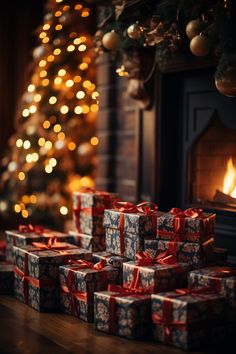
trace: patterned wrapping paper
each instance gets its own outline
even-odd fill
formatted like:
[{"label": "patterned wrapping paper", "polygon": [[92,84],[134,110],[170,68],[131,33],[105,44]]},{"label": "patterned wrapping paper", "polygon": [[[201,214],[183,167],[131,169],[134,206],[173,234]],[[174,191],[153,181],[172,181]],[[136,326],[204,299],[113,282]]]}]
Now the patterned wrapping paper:
[{"label": "patterned wrapping paper", "polygon": [[91,260],[91,254],[90,252],[76,247],[70,244],[62,243],[68,248],[63,250],[38,250],[38,247],[31,245],[26,246],[23,248],[13,247],[15,263],[14,288],[14,293],[16,298],[39,311],[48,311],[55,310],[59,304],[59,291],[58,286],[59,266],[67,263],[69,259],[82,259]]},{"label": "patterned wrapping paper", "polygon": [[[67,265],[59,267],[60,291],[60,307],[62,311],[75,316],[87,322],[93,322],[94,318],[94,292],[107,289],[107,284],[118,284],[119,270],[110,266],[105,266],[102,270],[90,269],[91,268],[80,269],[75,265]],[[72,279],[69,279],[69,272]]]},{"label": "patterned wrapping paper", "polygon": [[[174,208],[169,212],[164,214],[158,218],[157,225],[157,238],[165,240],[172,240],[175,235],[178,234],[180,241],[186,241],[193,242],[202,243],[212,238],[215,232],[215,220],[216,214],[210,213],[202,213],[202,216],[198,217],[189,217],[185,215],[185,218],[182,218],[178,223],[178,213],[172,214],[172,210],[182,211],[180,209]],[[197,209],[189,209],[185,211],[187,215],[189,210],[199,210]]]},{"label": "patterned wrapping paper", "polygon": [[137,288],[147,293],[155,293],[163,291],[173,290],[177,287],[185,287],[187,282],[187,273],[189,270],[189,265],[185,263],[165,264],[158,264],[147,266],[139,266],[137,261],[131,261],[129,262],[123,263],[123,287],[128,288]]},{"label": "patterned wrapping paper", "polygon": [[14,273],[14,265],[6,262],[0,262],[0,294],[8,295],[13,294]]},{"label": "patterned wrapping paper", "polygon": [[105,251],[106,248],[105,235],[94,235],[92,236],[80,233],[79,233],[76,231],[70,231],[69,233],[74,239],[74,244],[75,244],[79,247],[83,248],[92,252],[96,252]]},{"label": "patterned wrapping paper", "polygon": [[155,240],[144,240],[144,250],[155,256],[160,253],[168,250],[171,244],[174,246],[170,248],[175,250],[177,261],[180,262],[188,263],[192,269],[200,268],[207,264],[209,258],[212,258],[214,239],[210,239],[205,243],[203,245],[199,243],[188,242],[159,240],[157,239]]},{"label": "patterned wrapping paper", "polygon": [[52,237],[56,237],[59,241],[63,242],[74,243],[74,238],[68,234],[49,229],[43,229],[42,227],[42,230],[40,234],[33,231],[23,232],[22,232],[18,230],[9,230],[5,231],[6,239],[6,256],[7,260],[12,262],[13,260],[13,246],[22,247],[32,244],[34,242],[47,242],[48,239]]},{"label": "patterned wrapping paper", "polygon": [[177,290],[173,292],[169,292],[156,294],[151,295],[152,301],[153,335],[156,340],[185,349],[189,349],[199,347],[214,337],[218,330],[220,335],[224,334],[225,317],[226,309],[224,297],[214,293],[188,294],[184,295],[182,290],[181,297]]},{"label": "patterned wrapping paper", "polygon": [[115,255],[109,252],[105,251],[103,252],[96,252],[92,254],[92,259],[94,263],[98,262],[102,260],[106,260],[107,264],[111,265],[116,268],[122,269],[123,263],[129,261],[129,260],[127,257],[123,256]]},{"label": "patterned wrapping paper", "polygon": [[[112,334],[131,339],[135,339],[144,337],[150,334],[151,314],[151,298],[147,295],[120,295],[119,293],[112,291],[104,291],[94,293],[94,320],[96,329],[104,332]],[[111,309],[111,303],[112,299],[114,306],[112,311]]]}]

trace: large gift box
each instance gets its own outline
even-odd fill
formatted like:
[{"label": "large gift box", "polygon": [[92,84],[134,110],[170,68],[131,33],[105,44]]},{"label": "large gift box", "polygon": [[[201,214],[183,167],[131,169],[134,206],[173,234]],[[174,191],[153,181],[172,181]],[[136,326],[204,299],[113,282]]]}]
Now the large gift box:
[{"label": "large gift box", "polygon": [[8,261],[13,261],[13,246],[21,247],[32,244],[34,242],[47,242],[49,238],[57,238],[58,241],[63,242],[74,243],[74,238],[68,234],[49,229],[44,228],[38,225],[34,226],[30,224],[28,225],[20,225],[18,230],[5,230],[6,240],[6,257]]},{"label": "large gift box", "polygon": [[150,295],[128,292],[120,286],[116,287],[110,287],[109,291],[96,292],[94,295],[94,321],[96,329],[108,333],[131,339],[135,339],[147,336],[150,332],[151,314],[151,300]]},{"label": "large gift box", "polygon": [[112,208],[114,201],[117,197],[117,194],[94,190],[89,188],[87,188],[77,192],[73,192],[73,201],[74,219],[76,227],[79,233],[82,233],[90,235],[102,235],[106,233],[103,226],[103,218],[104,210]]},{"label": "large gift box", "polygon": [[72,259],[82,259],[91,260],[91,253],[87,251],[70,244],[58,242],[51,243],[53,244],[36,243],[19,248],[14,246],[13,249],[15,262],[14,291],[15,297],[21,301],[29,305],[39,311],[48,311],[55,310],[59,304],[59,289],[58,285],[59,273],[59,266],[65,264]]},{"label": "large gift box", "polygon": [[180,289],[175,291],[156,294],[152,294],[152,311],[153,335],[155,339],[161,342],[186,349],[196,348],[206,343],[211,340],[214,333],[218,332],[218,335],[224,336],[225,316],[225,298],[208,290],[205,288],[199,288],[197,289]]},{"label": "large gift box", "polygon": [[102,261],[95,264],[82,260],[78,260],[69,265],[61,266],[59,271],[60,285],[60,307],[62,311],[74,315],[87,322],[93,322],[94,314],[94,291],[106,290],[109,283],[113,284],[117,284],[117,279],[119,275],[119,269],[106,265],[106,261]]},{"label": "large gift box", "polygon": [[79,247],[83,248],[92,252],[97,252],[104,251],[106,248],[105,235],[93,235],[93,236],[85,234],[79,233],[76,231],[70,231],[69,234],[74,238],[74,242],[73,243],[77,245]]},{"label": "large gift box", "polygon": [[208,262],[208,260],[212,258],[214,239],[212,238],[202,244],[198,243],[181,241],[178,240],[170,241],[158,239],[154,240],[144,240],[144,250],[155,256],[155,255],[168,250],[172,253],[174,253],[178,262],[188,263],[192,269],[199,268],[205,266]]},{"label": "large gift box", "polygon": [[14,274],[14,265],[10,264],[7,262],[0,262],[0,294],[8,295],[13,293]]},{"label": "large gift box", "polygon": [[162,215],[157,221],[157,237],[161,239],[168,240],[172,240],[177,233],[180,241],[185,241],[193,242],[202,243],[208,240],[214,236],[215,230],[215,213],[203,213],[201,209],[193,208],[188,209],[184,211],[178,208],[172,208],[169,212]]},{"label": "large gift box", "polygon": [[187,273],[189,269],[188,264],[184,263],[176,263],[172,256],[152,258],[148,253],[144,252],[140,252],[137,256],[138,260],[129,262],[123,263],[123,287],[131,289],[136,290],[142,291],[146,293],[153,293],[175,289],[177,287],[181,287],[186,286],[187,278]]},{"label": "large gift box", "polygon": [[116,209],[109,210],[105,210],[104,215],[104,226],[106,230],[106,250],[114,254],[123,255],[131,259],[135,259],[135,255],[138,251],[143,250],[145,237],[152,237],[154,240],[156,233],[156,224],[158,219],[162,213],[156,211],[156,206],[152,210],[148,203],[141,203],[136,206],[131,203],[125,202],[115,202]]}]

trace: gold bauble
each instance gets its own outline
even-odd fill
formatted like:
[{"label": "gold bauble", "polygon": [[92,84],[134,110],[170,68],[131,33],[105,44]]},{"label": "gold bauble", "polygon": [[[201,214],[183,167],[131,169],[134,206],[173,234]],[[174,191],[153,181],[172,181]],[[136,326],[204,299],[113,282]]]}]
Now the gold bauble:
[{"label": "gold bauble", "polygon": [[113,30],[111,32],[107,32],[102,38],[102,44],[104,47],[105,48],[109,50],[114,50],[116,49],[118,45],[120,40],[120,36]]},{"label": "gold bauble", "polygon": [[204,26],[204,23],[198,19],[196,19],[189,22],[186,27],[186,34],[189,39],[191,39],[198,35],[202,30]]},{"label": "gold bauble", "polygon": [[192,53],[196,56],[206,56],[209,52],[210,48],[210,44],[209,40],[206,36],[202,35],[197,35],[191,40],[190,45],[190,49]]},{"label": "gold bauble", "polygon": [[217,79],[215,79],[215,84],[218,91],[222,94],[229,97],[235,97],[236,95],[236,68],[231,68],[233,69],[228,69],[221,78]]},{"label": "gold bauble", "polygon": [[140,26],[137,24],[133,24],[129,26],[127,30],[127,35],[128,33],[129,38],[134,39],[139,39],[141,36],[142,32]]}]

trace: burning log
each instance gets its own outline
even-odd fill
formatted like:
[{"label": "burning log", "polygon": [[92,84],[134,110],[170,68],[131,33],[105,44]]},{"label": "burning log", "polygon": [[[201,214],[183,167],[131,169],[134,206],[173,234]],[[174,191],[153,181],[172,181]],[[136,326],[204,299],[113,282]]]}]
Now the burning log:
[{"label": "burning log", "polygon": [[236,198],[231,197],[231,196],[222,192],[218,190],[217,189],[214,197],[214,199],[213,197],[214,202],[225,204],[236,205]]}]

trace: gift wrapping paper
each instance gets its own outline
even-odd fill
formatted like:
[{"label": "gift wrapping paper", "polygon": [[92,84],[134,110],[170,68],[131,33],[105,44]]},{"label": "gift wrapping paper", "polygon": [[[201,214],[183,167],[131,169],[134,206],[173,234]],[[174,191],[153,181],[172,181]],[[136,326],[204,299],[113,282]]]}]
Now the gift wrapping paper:
[{"label": "gift wrapping paper", "polygon": [[[172,240],[174,235],[178,234],[180,241],[187,241],[192,242],[203,243],[213,237],[215,230],[215,219],[216,215],[212,213],[202,213],[202,216],[196,217],[190,217],[186,216],[178,220],[178,213],[173,214],[170,212],[164,214],[158,218],[157,223],[157,237],[164,240]],[[171,209],[175,210],[176,208]]]},{"label": "gift wrapping paper", "polygon": [[209,258],[212,258],[214,239],[212,238],[203,244],[190,242],[175,241],[159,240],[161,239],[151,240],[144,240],[144,250],[147,251],[154,256],[171,248],[175,254],[178,262],[188,263],[192,269],[203,267],[207,264]]},{"label": "gift wrapping paper", "polygon": [[76,247],[70,244],[62,243],[68,249],[59,250],[53,249],[49,250],[41,249],[33,245],[28,245],[21,248],[13,246],[15,264],[14,287],[14,293],[16,298],[39,311],[48,311],[55,310],[59,304],[59,289],[57,284],[59,277],[59,266],[67,263],[71,259],[82,259],[91,260],[91,254],[90,252]]},{"label": "gift wrapping paper", "polygon": [[175,289],[177,287],[185,287],[187,282],[187,272],[189,271],[189,267],[187,263],[164,264],[156,264],[148,266],[139,266],[137,261],[132,261],[123,263],[123,287],[128,288],[136,288],[141,290],[147,293],[153,293]]},{"label": "gift wrapping paper", "polygon": [[152,300],[153,335],[155,339],[161,342],[185,349],[189,349],[198,347],[206,343],[213,338],[217,331],[220,330],[219,336],[224,334],[225,316],[226,310],[224,297],[210,292],[206,293],[188,293],[184,294],[181,288],[182,294],[177,291],[154,294],[151,296]]},{"label": "gift wrapping paper", "polygon": [[[66,265],[59,268],[60,289],[60,307],[62,311],[75,316],[87,322],[93,322],[94,316],[94,292],[107,289],[108,284],[117,284],[117,280],[119,275],[119,270],[110,266],[105,266],[102,270],[90,269],[91,268],[80,269],[75,265]],[[72,281],[68,281],[68,276],[72,277]],[[66,286],[65,290],[62,289]]]},{"label": "gift wrapping paper", "polygon": [[69,231],[70,235],[74,238],[74,244],[75,244],[79,247],[83,248],[92,252],[97,252],[104,251],[106,248],[105,235],[93,235],[93,236],[80,233],[79,233],[75,231]]},{"label": "gift wrapping paper", "polygon": [[14,265],[7,262],[0,262],[0,294],[4,295],[8,295],[13,294],[14,273]]},{"label": "gift wrapping paper", "polygon": [[[151,314],[151,300],[149,295],[137,295],[132,294],[122,295],[113,291],[103,291],[94,293],[94,318],[95,328],[100,331],[131,339],[135,339],[147,336],[150,332]],[[113,302],[113,308],[111,305]]]},{"label": "gift wrapping paper", "polygon": [[109,252],[105,251],[103,252],[96,252],[92,254],[92,259],[94,263],[98,262],[102,260],[106,260],[107,264],[117,268],[122,269],[122,267],[123,263],[129,261],[129,260],[127,257],[123,256],[115,255]]}]

